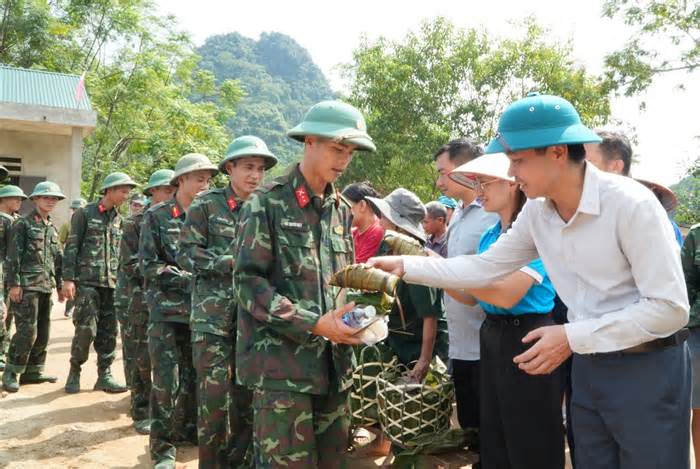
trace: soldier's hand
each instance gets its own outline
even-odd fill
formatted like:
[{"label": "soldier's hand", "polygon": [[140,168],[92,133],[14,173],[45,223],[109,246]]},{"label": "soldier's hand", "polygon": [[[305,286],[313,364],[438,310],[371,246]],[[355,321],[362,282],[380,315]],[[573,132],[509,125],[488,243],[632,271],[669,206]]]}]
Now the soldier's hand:
[{"label": "soldier's hand", "polygon": [[69,300],[73,300],[75,297],[75,283],[72,281],[64,281],[62,292],[64,296],[65,299]]},{"label": "soldier's hand", "polygon": [[355,307],[355,303],[351,303],[321,316],[311,332],[316,335],[322,336],[334,343],[354,345],[361,344],[361,339],[355,335],[359,330],[348,326],[343,323],[342,317],[345,313],[350,311]]},{"label": "soldier's hand", "polygon": [[366,264],[370,267],[378,268],[392,274],[402,277],[405,273],[404,268],[404,264],[403,260],[401,256],[383,256],[381,257],[373,257],[368,260]]},{"label": "soldier's hand", "polygon": [[23,291],[21,287],[17,286],[12,286],[9,293],[10,299],[11,301],[15,303],[20,303],[22,300],[23,295]]}]

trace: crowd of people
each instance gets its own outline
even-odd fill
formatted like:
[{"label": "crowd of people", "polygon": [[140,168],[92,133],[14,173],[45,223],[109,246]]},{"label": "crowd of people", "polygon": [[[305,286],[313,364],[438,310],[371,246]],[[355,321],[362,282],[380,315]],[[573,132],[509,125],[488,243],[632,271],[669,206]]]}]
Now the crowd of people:
[{"label": "crowd of people", "polygon": [[[40,182],[29,196],[13,185],[0,187],[0,256],[4,270],[0,357],[4,390],[17,393],[22,385],[58,381],[44,370],[54,288],[75,326],[65,393],[81,392],[81,370],[94,346],[99,374],[94,390],[131,393],[130,413],[136,431],[149,436],[150,457],[156,468],[174,468],[178,445],[198,445],[200,467],[317,468],[350,467],[348,393],[361,336],[343,320],[357,305],[342,300],[329,278],[348,265],[360,263],[400,276],[388,315],[388,335],[381,350],[409,368],[409,379],[422,383],[435,357],[447,363],[455,389],[457,422],[463,429],[478,429],[481,469],[563,469],[566,439],[574,468],[681,468],[690,466],[691,409],[700,405],[700,342],[698,287],[700,283],[700,226],[691,229],[685,240],[670,216],[678,201],[668,187],[629,177],[633,151],[625,135],[585,128],[572,104],[559,97],[533,93],[511,104],[501,116],[496,137],[484,148],[465,136],[435,150],[436,186],[443,195],[425,204],[410,188],[398,187],[383,197],[368,181],[351,183],[340,191],[334,184],[354,158],[376,150],[360,110],[340,101],[318,102],[287,135],[303,144],[303,158],[282,175],[263,185],[264,174],[278,163],[262,139],[250,135],[235,138],[218,164],[197,152],[182,156],[173,169],[158,169],[135,196],[136,181],[121,171],[106,176],[97,202],[73,201],[71,223],[57,231],[50,214],[65,196],[54,182]],[[399,232],[425,248],[425,256],[393,256],[386,235]],[[390,444],[375,427],[376,437],[359,455],[388,455]],[[120,330],[126,386],[111,375]],[[217,173],[229,177],[224,187],[208,189]],[[700,420],[692,419],[692,439],[700,445]],[[29,214],[17,216],[23,199],[34,202]],[[14,318],[16,332],[9,341],[9,318]],[[128,216],[119,212],[128,200]]]}]

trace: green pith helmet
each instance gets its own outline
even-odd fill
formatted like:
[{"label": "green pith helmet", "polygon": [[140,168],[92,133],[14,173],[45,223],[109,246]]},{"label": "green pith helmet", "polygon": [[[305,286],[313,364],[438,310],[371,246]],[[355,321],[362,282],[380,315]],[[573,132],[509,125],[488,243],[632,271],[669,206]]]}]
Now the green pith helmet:
[{"label": "green pith helmet", "polygon": [[131,179],[130,176],[122,172],[113,172],[107,176],[104,180],[102,187],[100,188],[100,192],[103,193],[108,189],[113,187],[122,186],[126,186],[135,187],[139,185]]},{"label": "green pith helmet", "polygon": [[171,185],[171,181],[174,175],[174,171],[169,169],[161,169],[154,172],[150,177],[146,186],[144,187],[143,192],[145,195],[150,196],[151,194],[151,189],[161,186],[166,186]]},{"label": "green pith helmet", "polygon": [[219,164],[219,171],[225,173],[224,166],[226,162],[247,157],[260,157],[264,158],[267,171],[278,163],[278,159],[269,150],[267,146],[263,140],[255,136],[246,135],[234,139],[228,147],[225,157]]},{"label": "green pith helmet", "polygon": [[82,198],[78,198],[73,200],[70,205],[70,208],[76,210],[84,207],[88,204],[86,200]]},{"label": "green pith helmet", "polygon": [[17,197],[24,199],[28,199],[26,195],[20,187],[13,185],[5,185],[0,188],[0,198]]},{"label": "green pith helmet", "polygon": [[211,172],[213,177],[218,173],[218,169],[216,165],[212,164],[207,156],[197,153],[189,153],[180,158],[176,164],[174,173],[170,183],[175,186],[179,186],[177,179],[182,175],[196,171],[203,170],[207,170]]},{"label": "green pith helmet", "polygon": [[288,136],[303,143],[305,136],[317,136],[333,140],[337,142],[357,145],[359,150],[372,151],[377,151],[372,139],[366,132],[366,124],[364,118],[359,110],[349,104],[336,100],[330,100],[321,102],[311,107],[304,117],[301,123],[287,132]]},{"label": "green pith helmet", "polygon": [[600,137],[594,132],[582,124],[578,113],[572,104],[561,97],[530,92],[528,96],[509,105],[500,117],[497,136],[488,144],[485,153],[491,153],[510,152],[536,148],[542,148],[554,145],[591,143],[601,141]]},{"label": "green pith helmet", "polygon": [[37,184],[32,192],[29,197],[31,199],[38,196],[52,197],[56,197],[62,200],[66,198],[65,197],[60,188],[56,183],[49,181],[44,181]]},{"label": "green pith helmet", "polygon": [[0,182],[1,182],[7,179],[9,175],[9,172],[4,166],[0,165]]}]

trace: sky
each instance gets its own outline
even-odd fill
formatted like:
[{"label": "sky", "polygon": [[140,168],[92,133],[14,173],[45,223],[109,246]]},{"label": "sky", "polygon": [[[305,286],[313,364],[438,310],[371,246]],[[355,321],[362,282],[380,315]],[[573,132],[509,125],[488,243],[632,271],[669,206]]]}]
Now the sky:
[{"label": "sky", "polygon": [[[352,61],[352,52],[364,36],[371,40],[380,36],[399,41],[407,32],[417,30],[422,22],[443,15],[457,26],[465,28],[477,27],[499,37],[514,37],[519,33],[512,24],[530,15],[551,31],[551,40],[557,42],[572,41],[574,60],[592,73],[601,73],[605,55],[621,47],[632,32],[618,19],[601,18],[602,0],[573,1],[569,0],[492,0],[485,2],[470,0],[355,0],[351,3],[314,0],[256,0],[251,3],[226,0],[158,0],[159,13],[175,15],[183,31],[188,31],[197,46],[211,35],[235,32],[257,39],[261,33],[274,31],[289,35],[308,51],[329,80],[333,89],[342,91],[344,84],[336,65]],[[679,180],[690,163],[699,155],[700,119],[695,115],[700,101],[700,81],[698,77],[679,72],[660,76],[644,94],[632,98],[616,97],[612,99],[612,118],[635,130],[637,142],[634,149],[636,162],[632,168],[633,175],[669,185]],[[646,109],[642,111],[638,108],[641,102],[646,102]],[[679,90],[678,83],[683,83],[687,89]]]}]

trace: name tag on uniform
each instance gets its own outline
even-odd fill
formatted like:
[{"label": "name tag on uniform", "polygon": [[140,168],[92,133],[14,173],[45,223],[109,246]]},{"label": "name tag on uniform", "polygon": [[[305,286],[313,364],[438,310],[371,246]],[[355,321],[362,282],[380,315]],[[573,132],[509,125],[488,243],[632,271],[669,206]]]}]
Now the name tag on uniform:
[{"label": "name tag on uniform", "polygon": [[228,225],[234,225],[234,224],[233,220],[229,219],[219,216],[218,216],[213,219],[216,221],[216,222]]},{"label": "name tag on uniform", "polygon": [[304,225],[303,223],[289,220],[283,220],[279,223],[283,229],[286,229],[294,231],[308,231],[308,226]]},{"label": "name tag on uniform", "polygon": [[178,234],[180,232],[180,228],[168,228],[166,231],[166,233],[171,234]]}]

